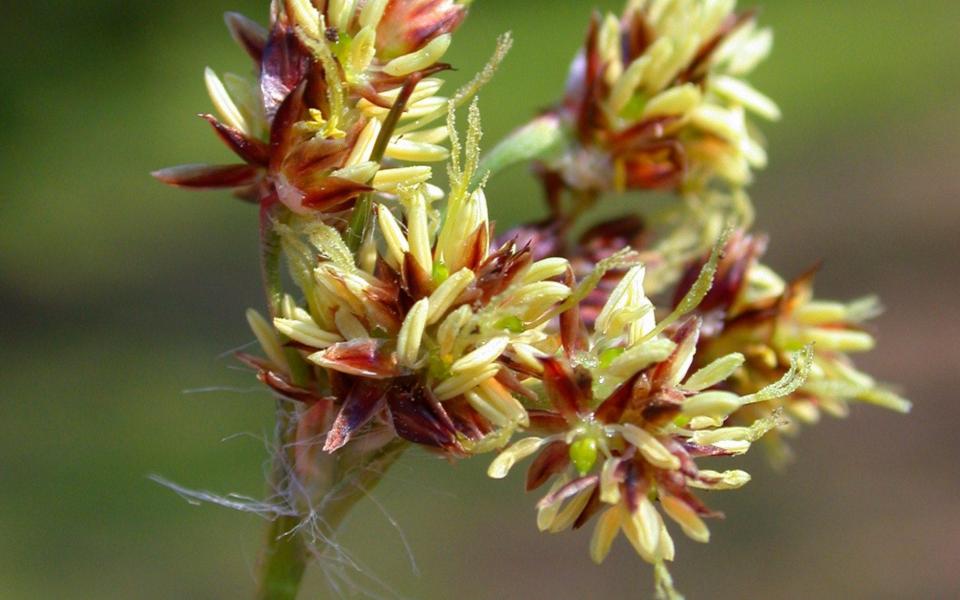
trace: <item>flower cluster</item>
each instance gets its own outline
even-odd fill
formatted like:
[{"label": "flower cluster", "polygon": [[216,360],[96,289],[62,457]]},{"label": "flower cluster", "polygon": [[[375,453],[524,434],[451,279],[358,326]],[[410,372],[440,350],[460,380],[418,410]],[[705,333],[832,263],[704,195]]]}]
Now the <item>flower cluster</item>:
[{"label": "flower cluster", "polygon": [[[490,161],[497,165],[521,158],[538,157],[544,159],[539,168],[552,208],[560,213],[561,193],[570,192],[576,213],[580,204],[593,202],[600,193],[633,190],[666,190],[676,192],[702,208],[722,209],[748,222],[753,217],[742,189],[752,181],[752,170],[765,167],[767,160],[761,136],[750,115],[773,121],[781,118],[777,105],[743,79],[768,55],[773,42],[770,30],[757,28],[754,11],[735,12],[735,0],[631,0],[621,17],[594,15],[584,47],[572,64],[563,101],[558,106],[516,132]],[[522,144],[524,152],[514,150]]]},{"label": "flower cluster", "polygon": [[[778,119],[777,106],[741,79],[769,52],[771,33],[755,28],[753,13],[736,13],[734,0],[630,0],[622,17],[594,18],[561,103],[481,157],[479,104],[471,103],[462,142],[454,116],[487,82],[510,45],[505,36],[488,66],[451,97],[441,97],[443,58],[468,4],[451,0],[273,0],[269,30],[237,14],[227,15],[229,30],[256,63],[255,79],[206,72],[207,86],[219,116],[202,115],[243,162],[226,166],[188,165],[155,172],[166,184],[198,188],[229,188],[260,206],[262,265],[270,315],[247,312],[263,355],[238,354],[278,399],[279,449],[271,487],[283,497],[283,513],[307,522],[318,517],[330,527],[402,449],[412,443],[451,459],[497,451],[488,474],[503,479],[516,462],[535,455],[526,474],[528,490],[551,484],[538,506],[538,528],[555,533],[596,519],[589,554],[600,563],[621,531],[641,557],[653,565],[660,595],[678,597],[666,565],[676,554],[663,514],[695,541],[708,541],[707,517],[717,516],[692,490],[735,490],[751,479],[745,471],[701,469],[700,457],[738,457],[761,438],[777,440],[796,421],[814,422],[821,411],[843,415],[850,399],[907,411],[910,404],[854,368],[848,355],[874,346],[862,324],[878,307],[871,298],[844,304],[813,299],[810,273],[787,283],[760,262],[766,239],[726,225],[751,221],[743,188],[766,160],[760,138],[747,113]],[[550,217],[494,237],[484,187],[487,177],[521,159],[534,161],[548,192]],[[574,243],[570,234],[601,195],[652,189],[669,190],[688,208],[650,228],[644,211],[587,227]],[[304,534],[296,524],[271,536],[263,570],[265,589],[295,590],[306,555],[295,546]],[[432,164],[447,161],[448,186],[434,185]],[[284,262],[297,289],[288,291],[279,270]],[[653,301],[672,286],[673,302]]]},{"label": "flower cluster", "polygon": [[530,429],[544,436],[524,438],[502,452],[490,466],[489,475],[501,479],[516,461],[539,451],[527,474],[527,490],[535,489],[554,478],[553,486],[537,505],[539,529],[554,532],[580,527],[599,512],[590,547],[591,558],[601,563],[621,529],[640,557],[656,566],[658,588],[664,595],[676,595],[664,562],[674,560],[674,545],[656,506],[676,522],[687,536],[702,543],[709,540],[709,531],[701,517],[718,516],[691,493],[691,488],[717,490],[738,488],[750,480],[748,473],[738,470],[719,472],[699,469],[694,459],[705,456],[735,456],[747,451],[752,443],[783,422],[777,411],[743,426],[725,426],[728,416],[753,404],[789,394],[802,383],[813,359],[808,349],[798,353],[793,366],[781,379],[753,394],[742,395],[717,389],[738,369],[742,361],[736,353],[720,357],[691,374],[704,321],[695,315],[679,323],[685,312],[698,303],[715,269],[716,254],[679,308],[657,325],[653,306],[643,292],[644,267],[632,267],[614,289],[596,319],[592,331],[578,328],[578,307],[573,305],[560,321],[574,332],[565,335],[562,355],[542,354],[534,388],[546,399],[545,408],[530,411]]},{"label": "flower cluster", "polygon": [[479,114],[473,104],[465,152],[462,157],[452,119],[450,125],[453,152],[450,171],[453,184],[443,216],[434,209],[422,183],[401,185],[395,197],[377,201],[375,243],[361,249],[358,262],[334,228],[316,220],[296,219],[280,227],[282,242],[308,306],[300,307],[288,296],[272,325],[292,343],[305,361],[323,369],[325,377],[345,392],[332,425],[320,423],[321,431],[306,431],[309,436],[325,435],[324,451],[333,452],[345,446],[360,429],[388,426],[401,438],[455,455],[471,453],[479,440],[528,424],[527,412],[518,399],[528,393],[506,361],[507,355],[524,364],[536,363],[530,355],[553,344],[548,329],[550,312],[571,295],[570,286],[555,280],[570,268],[563,258],[533,261],[530,249],[511,241],[492,248],[484,190],[468,186],[478,164]]},{"label": "flower cluster", "polygon": [[[322,11],[308,0],[274,1],[269,32],[240,14],[228,14],[226,20],[232,35],[251,56],[259,72],[253,81],[230,73],[221,79],[208,67],[205,76],[208,92],[221,118],[201,114],[244,163],[224,166],[188,165],[157,171],[154,176],[167,183],[192,188],[236,188],[241,196],[268,206],[280,202],[295,213],[329,212],[348,209],[361,193],[372,191],[393,192],[399,183],[426,182],[431,177],[431,167],[421,164],[446,160],[446,127],[425,128],[445,115],[448,99],[437,95],[444,81],[433,76],[450,67],[440,61],[451,42],[452,33],[465,17],[465,6],[448,0],[422,0],[414,2],[391,2],[387,0],[324,2]],[[384,158],[416,165],[380,169]],[[391,120],[390,108],[400,106]]]},{"label": "flower cluster", "polygon": [[767,160],[758,135],[747,119],[748,112],[773,121],[781,116],[775,104],[742,79],[769,53],[772,37],[768,30],[756,30],[753,13],[734,13],[735,1],[630,1],[621,19],[611,15],[593,19],[584,49],[575,60],[569,78],[566,96],[555,116],[575,132],[576,144],[553,164],[565,185],[576,190],[675,189],[684,193],[702,193],[716,181],[738,189],[749,182],[752,168],[762,168]]},{"label": "flower cluster", "polygon": [[[819,420],[821,412],[836,416],[847,416],[849,401],[860,401],[904,413],[910,411],[911,403],[856,368],[848,355],[872,350],[875,340],[864,328],[864,322],[880,312],[878,300],[871,296],[846,303],[814,299],[812,287],[816,267],[787,283],[772,270],[759,262],[767,244],[766,238],[738,231],[732,235],[724,250],[715,285],[698,309],[706,324],[697,356],[702,361],[709,361],[728,352],[738,352],[741,367],[725,387],[737,393],[752,393],[781,377],[789,367],[789,354],[808,344],[815,345],[817,352],[805,383],[792,393],[735,411],[730,418],[736,422],[749,422],[780,409],[798,422],[812,424]],[[796,427],[791,424],[779,428],[768,437],[775,460],[781,461],[789,455],[778,433],[796,433]],[[696,281],[699,267],[694,262],[678,287],[678,293]]]}]

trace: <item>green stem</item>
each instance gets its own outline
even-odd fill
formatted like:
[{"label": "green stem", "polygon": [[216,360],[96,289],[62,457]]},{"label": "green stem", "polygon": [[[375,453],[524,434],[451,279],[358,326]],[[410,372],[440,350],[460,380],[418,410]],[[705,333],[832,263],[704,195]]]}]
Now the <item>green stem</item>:
[{"label": "green stem", "polygon": [[[410,445],[406,440],[395,439],[371,455],[361,456],[346,470],[341,470],[339,482],[332,487],[337,496],[323,505],[323,513],[324,521],[332,534],[342,522],[354,505],[372,490],[381,480],[385,473],[396,461]],[[345,487],[337,491],[336,487]],[[351,471],[357,473],[352,476]]]},{"label": "green stem", "polygon": [[[395,440],[374,452],[352,456],[339,453],[335,456],[323,455],[323,460],[329,461],[330,478],[325,482],[324,489],[311,490],[311,495],[327,499],[321,507],[322,539],[332,536],[352,507],[379,482],[385,472],[399,457],[408,444],[401,440]],[[295,600],[311,553],[304,536],[297,529],[302,519],[297,515],[284,515],[274,520],[268,528],[260,561],[260,573],[256,600]],[[283,296],[282,279],[280,274],[281,258],[281,242],[273,226],[274,210],[261,210],[261,268],[264,288],[271,316],[279,315]],[[270,490],[282,490],[287,485],[290,466],[294,464],[292,436],[295,432],[296,408],[289,402],[277,401],[277,439],[279,446],[270,475]],[[304,387],[312,385],[311,369],[295,349],[287,349],[286,353],[292,384]]]},{"label": "green stem", "polygon": [[279,316],[283,293],[282,281],[280,271],[280,255],[281,245],[280,238],[273,225],[273,221],[276,215],[276,208],[260,207],[260,260],[262,283],[271,317]]},{"label": "green stem", "polygon": [[[274,520],[269,526],[261,558],[259,587],[257,595],[258,600],[293,600],[296,596],[307,564],[308,556],[307,548],[302,535],[298,531],[294,531],[300,521],[297,515],[284,515]],[[288,480],[288,469],[294,459],[289,437],[294,428],[295,408],[286,402],[277,400],[277,437],[280,445],[274,458],[270,478],[270,490],[282,490]]]},{"label": "green stem", "polygon": [[581,217],[591,209],[599,201],[599,194],[592,191],[583,191],[573,193],[572,205],[566,213],[559,216],[559,234],[562,246],[561,245],[562,252],[566,253],[569,242],[568,237],[571,231],[575,226]]},{"label": "green stem", "polygon": [[[296,597],[307,563],[307,550],[302,536],[293,530],[300,520],[295,516],[282,516],[273,521],[268,529],[261,560],[261,570],[257,598],[261,600],[292,600]],[[279,315],[283,294],[282,278],[280,272],[281,243],[273,225],[275,210],[261,207],[260,218],[260,252],[262,280],[271,317]],[[286,465],[290,464],[290,457],[285,449],[290,447],[288,438],[295,409],[287,403],[278,400],[277,410],[279,451],[274,459],[270,480],[270,489],[280,489],[286,478]],[[302,367],[300,357],[294,350],[285,352],[294,379],[303,379],[306,372]]]},{"label": "green stem", "polygon": [[307,550],[301,534],[292,531],[299,523],[299,518],[295,516],[282,516],[273,521],[268,529],[262,560],[260,585],[256,598],[260,600],[292,600],[296,598],[306,567]]},{"label": "green stem", "polygon": [[[368,456],[359,456],[355,462],[338,470],[337,478],[323,494],[329,499],[320,508],[320,524],[322,536],[316,536],[316,539],[331,539],[355,504],[377,485],[387,470],[402,454],[409,444],[402,440],[395,440]],[[301,523],[298,516],[282,516],[271,523],[262,559],[260,588],[256,600],[295,600],[306,566],[309,553],[302,534],[292,531]],[[340,457],[328,457],[334,461]]]}]

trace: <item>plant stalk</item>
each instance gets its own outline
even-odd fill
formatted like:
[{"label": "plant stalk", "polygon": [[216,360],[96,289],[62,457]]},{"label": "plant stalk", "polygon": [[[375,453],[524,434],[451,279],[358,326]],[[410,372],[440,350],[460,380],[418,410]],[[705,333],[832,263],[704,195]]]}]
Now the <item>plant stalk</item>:
[{"label": "plant stalk", "polygon": [[[261,557],[259,585],[256,597],[260,600],[292,600],[296,597],[307,563],[307,548],[301,534],[293,529],[300,523],[296,515],[283,515],[274,520],[269,526]],[[278,316],[283,296],[283,288],[280,270],[281,243],[273,226],[274,210],[262,206],[260,213],[260,253],[262,281],[271,318]],[[282,489],[287,477],[287,465],[291,464],[289,456],[291,425],[295,417],[295,408],[288,403],[277,400],[277,433],[279,448],[271,470],[269,485],[270,491]],[[301,379],[304,373],[303,369],[298,369],[299,355],[294,351],[286,351],[286,356],[291,368],[291,374],[294,379]]]},{"label": "plant stalk", "polygon": [[[393,440],[377,450],[351,454],[323,455],[329,463],[329,478],[308,493],[314,497],[323,498],[318,521],[322,535],[310,537],[319,540],[331,538],[353,506],[380,481],[384,473],[400,456],[408,444],[401,440]],[[300,531],[301,515],[285,513],[269,524],[260,560],[257,600],[294,600],[298,593],[310,556],[323,550],[309,547],[304,533]],[[279,315],[283,295],[281,272],[281,243],[273,226],[274,210],[262,208],[260,228],[261,268],[264,288],[271,317]],[[270,474],[269,488],[272,493],[289,488],[290,470],[295,461],[293,453],[297,414],[295,404],[278,399],[277,406],[277,438],[278,448]],[[299,386],[311,386],[310,368],[295,349],[288,349],[285,353],[292,383]],[[297,511],[296,502],[288,498],[289,507]]]},{"label": "plant stalk", "polygon": [[[285,515],[278,518],[269,527],[261,564],[261,579],[256,600],[295,600],[311,553],[302,533],[296,529],[301,525],[301,517]],[[375,487],[389,468],[402,454],[409,444],[402,440],[395,440],[370,455],[358,457],[357,462],[346,469],[337,468],[337,477],[325,492],[326,501],[321,505],[318,522],[322,535],[312,537],[318,541],[332,538],[355,504]],[[312,548],[313,552],[322,553],[322,548]]]}]

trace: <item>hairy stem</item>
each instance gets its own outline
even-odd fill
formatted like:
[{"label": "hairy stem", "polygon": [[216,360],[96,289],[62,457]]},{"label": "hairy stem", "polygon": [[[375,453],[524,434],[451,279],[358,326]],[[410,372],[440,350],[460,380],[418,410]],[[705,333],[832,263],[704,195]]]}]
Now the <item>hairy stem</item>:
[{"label": "hairy stem", "polygon": [[[307,496],[322,498],[317,521],[321,529],[308,539],[301,529],[304,518],[298,514],[283,515],[274,520],[268,528],[261,556],[258,588],[256,598],[260,600],[294,600],[299,590],[311,553],[322,553],[324,549],[315,547],[316,541],[332,537],[353,506],[379,482],[385,472],[399,457],[408,444],[401,440],[394,440],[377,449],[353,454],[323,455],[321,459],[326,463],[328,476],[319,481],[304,482],[304,489],[293,489],[291,478],[294,455],[297,412],[294,403],[278,400],[276,434],[278,447],[270,475],[269,486],[270,492],[283,494],[291,508],[299,512],[297,497],[310,501]],[[271,315],[278,316],[283,296],[281,273],[281,244],[273,226],[274,214],[271,209],[262,209],[260,226],[261,268],[265,293]],[[285,349],[293,385],[305,387],[313,384],[309,366],[295,349]]]},{"label": "hairy stem", "polygon": [[267,305],[271,317],[279,316],[283,292],[280,270],[280,239],[274,228],[273,221],[276,211],[275,207],[267,207],[262,205],[260,209],[260,263],[263,288],[266,295]]},{"label": "hairy stem", "polygon": [[[257,598],[263,600],[291,600],[296,597],[307,563],[307,550],[302,536],[294,530],[299,522],[296,516],[281,516],[272,522],[268,530],[261,558],[261,569]],[[262,281],[271,317],[279,316],[283,294],[283,289],[280,271],[280,261],[281,244],[273,225],[274,213],[272,209],[262,207],[260,213],[260,252]],[[290,464],[287,452],[292,423],[295,417],[295,408],[285,402],[277,401],[277,428],[280,447],[271,470],[269,485],[271,490],[281,489],[287,477],[286,466]],[[286,351],[286,357],[290,365],[292,379],[302,379],[305,372],[295,351]]]},{"label": "hairy stem", "polygon": [[[353,507],[378,484],[386,472],[402,454],[409,444],[402,440],[394,440],[376,451],[358,456],[347,464],[337,464],[335,479],[329,482],[329,488],[320,491],[325,500],[319,508],[316,528],[309,546],[299,528],[303,524],[300,516],[282,516],[271,523],[262,557],[260,585],[256,600],[295,600],[311,552],[321,556],[326,548],[316,545],[332,538]],[[334,461],[338,457],[327,457]],[[279,477],[287,476],[284,471]]]},{"label": "hairy stem", "polygon": [[269,527],[262,556],[261,577],[257,596],[257,600],[293,600],[297,595],[306,567],[307,548],[302,535],[294,529],[300,524],[297,516],[282,516],[273,521]]},{"label": "hairy stem", "polygon": [[406,440],[395,439],[376,451],[360,457],[345,470],[341,468],[340,479],[334,487],[331,499],[323,505],[324,521],[331,530],[335,530],[342,522],[354,505],[375,487],[380,482],[387,471],[410,445]]}]

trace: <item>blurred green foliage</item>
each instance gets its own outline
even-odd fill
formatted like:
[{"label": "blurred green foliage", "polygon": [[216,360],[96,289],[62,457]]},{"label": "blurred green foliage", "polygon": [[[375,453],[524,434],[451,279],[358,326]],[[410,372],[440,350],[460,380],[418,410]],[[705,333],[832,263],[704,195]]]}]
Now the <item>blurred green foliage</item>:
[{"label": "blurred green foliage", "polygon": [[[227,160],[228,155],[194,113],[210,110],[201,79],[203,66],[245,72],[249,67],[222,27],[221,13],[234,9],[265,20],[266,1],[53,1],[18,4],[0,24],[4,76],[0,80],[0,177],[6,186],[0,206],[0,300],[3,310],[0,422],[0,598],[229,598],[249,593],[262,522],[213,507],[194,508],[146,479],[154,471],[189,486],[259,495],[272,410],[267,396],[222,353],[249,340],[241,311],[261,304],[257,275],[255,211],[221,193],[193,194],[163,188],[146,175],[155,168],[181,162]],[[960,4],[949,0],[819,2],[767,0],[761,21],[776,28],[776,52],[753,81],[784,108],[784,123],[768,127],[772,164],[755,189],[762,225],[785,236],[779,255],[791,267],[821,258],[823,244],[854,253],[831,257],[840,288],[849,272],[859,288],[886,287],[875,255],[828,239],[799,248],[786,220],[801,232],[833,217],[832,207],[803,195],[812,192],[873,194],[877,170],[908,168],[939,156],[942,169],[925,169],[920,177],[935,189],[922,207],[935,212],[957,178],[945,156],[956,156]],[[519,484],[486,482],[480,460],[452,468],[421,453],[411,453],[377,493],[377,501],[363,505],[342,538],[371,568],[359,588],[419,598],[458,598],[545,597],[597,598],[649,589],[645,566],[625,551],[600,570],[588,563],[584,538],[536,536],[529,497],[518,507]],[[890,562],[868,562],[864,547],[891,542],[885,536],[860,531],[827,563],[815,536],[836,536],[845,524],[829,520],[832,501],[803,513],[802,494],[825,494],[794,483],[838,484],[846,520],[861,502],[892,489],[881,475],[857,473],[855,464],[813,469],[818,460],[834,460],[847,424],[841,422],[802,441],[800,474],[785,478],[756,465],[761,480],[726,504],[733,519],[718,526],[710,548],[681,545],[679,583],[694,598],[741,598],[743,588],[786,597],[893,597],[905,589],[939,598],[951,588],[945,574],[882,568],[915,557],[901,549]],[[516,45],[498,77],[481,95],[486,147],[558,96],[569,59],[582,41],[591,3],[571,0],[478,0],[449,57],[458,68],[450,87],[469,78],[492,51],[496,34],[512,29]],[[491,183],[488,195],[501,228],[541,213],[539,193],[524,169],[514,169]],[[896,433],[900,420],[858,411],[856,418]],[[801,527],[813,528],[779,559],[772,559]],[[907,210],[890,201],[880,212],[899,223]],[[927,454],[917,449],[900,457],[904,471]],[[843,212],[852,221],[871,200],[868,196]],[[405,536],[423,574],[411,569],[401,536]],[[855,476],[868,488],[855,493],[842,478]],[[930,257],[930,247],[916,245],[915,256]],[[596,1],[600,8],[617,9],[620,2]],[[374,573],[386,583],[379,588],[367,575]],[[325,589],[317,571],[312,589]],[[868,440],[861,455],[876,456]],[[812,560],[792,566],[790,556]],[[184,393],[206,387],[231,389]]]}]

